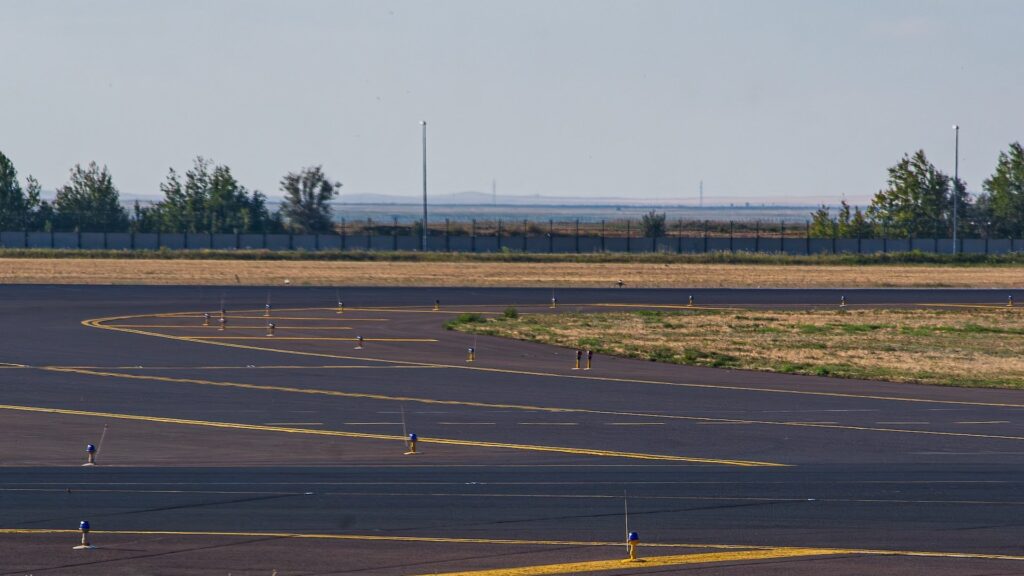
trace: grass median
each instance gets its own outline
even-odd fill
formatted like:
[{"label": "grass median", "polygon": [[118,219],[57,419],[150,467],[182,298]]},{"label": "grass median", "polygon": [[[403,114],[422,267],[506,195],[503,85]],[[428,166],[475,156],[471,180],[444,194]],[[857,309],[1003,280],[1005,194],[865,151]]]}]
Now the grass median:
[{"label": "grass median", "polygon": [[498,318],[460,317],[448,325],[450,329],[592,350],[596,353],[680,364],[850,378],[971,387],[1024,388],[1024,328],[1021,323],[1023,311],[1016,308],[954,309],[848,309],[842,312],[835,308],[797,311],[753,310],[700,310],[538,314],[507,314]]}]

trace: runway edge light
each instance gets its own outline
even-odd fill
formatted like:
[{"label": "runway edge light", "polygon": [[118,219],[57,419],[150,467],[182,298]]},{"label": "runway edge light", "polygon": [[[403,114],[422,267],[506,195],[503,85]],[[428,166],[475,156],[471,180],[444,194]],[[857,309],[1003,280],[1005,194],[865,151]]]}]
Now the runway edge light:
[{"label": "runway edge light", "polygon": [[417,433],[410,433],[408,436],[407,443],[408,449],[405,453],[405,455],[417,455],[416,446],[418,439]]},{"label": "runway edge light", "polygon": [[90,544],[88,535],[90,530],[90,523],[86,520],[82,520],[79,527],[81,535],[81,541],[80,545],[75,546],[72,548],[76,550],[89,549],[93,549],[96,547]]},{"label": "runway edge light", "polygon": [[637,532],[629,532],[627,536],[627,544],[629,557],[625,562],[643,562],[637,558],[637,549],[639,542],[639,537]]},{"label": "runway edge light", "polygon": [[86,450],[87,456],[87,462],[82,466],[94,466],[95,464],[96,450],[97,452],[96,446],[92,444],[87,444]]}]

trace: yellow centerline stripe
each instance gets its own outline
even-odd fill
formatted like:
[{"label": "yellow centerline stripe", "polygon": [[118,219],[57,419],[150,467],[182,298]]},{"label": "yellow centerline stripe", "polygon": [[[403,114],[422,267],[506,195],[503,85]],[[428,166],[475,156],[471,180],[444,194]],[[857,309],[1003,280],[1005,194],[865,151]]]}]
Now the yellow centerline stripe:
[{"label": "yellow centerline stripe", "polygon": [[[197,420],[150,416],[10,405],[0,405],[0,409],[17,411],[95,417],[220,428],[265,431],[352,438],[397,441],[405,441],[405,436],[298,428]],[[730,460],[592,449],[479,441],[428,437],[421,437],[418,441],[422,444],[434,444],[491,448],[500,448],[529,451],[635,459],[725,465],[745,467],[772,466],[786,466],[782,464],[739,460]]]},{"label": "yellow centerline stripe", "polygon": [[[432,399],[419,397],[391,396],[376,394],[241,383],[141,374],[128,374],[61,367],[43,367],[48,371],[76,373],[95,376],[145,380],[269,391],[320,395],[396,402],[411,402],[424,404],[465,406],[469,407],[555,413],[574,413],[607,416],[693,421],[706,424],[749,424],[863,431],[1007,440],[1022,441],[1024,436],[999,435],[913,429],[886,428],[807,422],[750,420],[674,415],[652,413],[597,410],[578,408],[541,406]],[[437,368],[442,366],[423,366]]]},{"label": "yellow centerline stripe", "polygon": [[[116,325],[119,327],[134,328],[187,329],[199,329],[206,330],[217,329],[212,320],[210,326],[204,326],[197,324],[163,325],[131,324]],[[275,325],[278,330],[351,330],[354,328],[347,326],[287,326]],[[229,325],[229,330],[247,329],[252,330],[266,330],[266,325],[233,325]],[[274,318],[266,318],[267,321],[277,320]]]},{"label": "yellow centerline stripe", "polygon": [[[385,322],[390,320],[381,318],[369,318],[363,319],[346,317],[344,314],[333,317],[304,317],[284,316],[244,315],[233,314],[229,310],[226,317],[230,320],[235,319],[287,320],[329,321],[341,322],[354,321],[364,321]],[[203,318],[204,314],[197,314],[193,313],[189,315],[175,315],[171,316],[151,315],[142,315],[134,316],[134,318]],[[219,312],[211,312],[211,322],[219,318]]]},{"label": "yellow centerline stripe", "polygon": [[[115,370],[173,370],[177,371],[198,370],[236,370],[241,371],[271,369],[284,369],[291,370],[314,369],[432,369],[440,367],[430,366],[402,365],[387,366],[375,365],[246,365],[224,366],[142,366],[138,365],[130,366],[58,366],[40,366],[38,369],[58,371],[92,371]],[[127,377],[129,375],[119,375]]]},{"label": "yellow centerline stripe", "polygon": [[622,560],[604,560],[509,568],[439,573],[431,573],[437,576],[541,576],[613,570],[626,571],[666,566],[743,561],[749,561],[810,556],[824,556],[842,554],[842,552],[828,549],[800,548],[773,548],[765,550],[754,550],[687,554],[681,555],[644,557],[636,562],[626,562]]},{"label": "yellow centerline stripe", "polygon": [[[158,536],[186,536],[261,537],[351,541],[369,541],[501,545],[607,547],[624,547],[623,542],[555,540],[526,540],[382,535],[273,532],[182,531],[104,530],[93,530],[91,534]],[[781,550],[813,550],[825,555],[897,556],[997,560],[1024,562],[1024,556],[982,553],[843,548],[815,548],[803,547],[793,548],[759,545],[643,542],[640,548],[675,548],[749,551],[754,550],[768,551]],[[23,528],[0,528],[0,535],[78,534],[79,530],[67,529]]]},{"label": "yellow centerline stripe", "polygon": [[[355,342],[358,338],[350,337],[312,337],[290,336],[188,336],[189,339],[202,341],[209,340],[255,340],[270,341],[274,340],[311,341],[340,341]],[[437,342],[437,339],[425,338],[363,338],[363,341],[370,342],[391,342],[414,343],[422,343]]]}]

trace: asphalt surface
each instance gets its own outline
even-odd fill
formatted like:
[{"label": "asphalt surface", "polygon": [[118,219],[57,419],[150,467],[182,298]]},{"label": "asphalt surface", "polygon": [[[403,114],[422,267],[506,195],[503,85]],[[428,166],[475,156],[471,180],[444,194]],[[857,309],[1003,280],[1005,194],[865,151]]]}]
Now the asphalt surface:
[{"label": "asphalt surface", "polygon": [[[514,304],[522,314],[615,309],[613,305],[678,306],[693,294],[697,306],[789,307],[851,305],[1004,304],[1005,290],[633,290],[389,289],[1,286],[0,308],[0,574],[428,574],[562,564],[532,573],[568,573],[567,562],[595,562],[590,573],[803,574],[1024,574],[1024,546],[1020,543],[1024,455],[1024,394],[1014,391],[958,389],[687,367],[596,356],[592,370],[573,370],[575,351],[444,331],[442,323],[459,312],[497,313]],[[622,564],[627,502],[629,528],[640,533],[643,563]],[[82,518],[92,522],[94,550],[72,550]],[[96,467],[82,467],[85,444],[102,442]],[[407,432],[419,434],[418,455],[404,455]],[[267,297],[277,329],[273,337],[264,336]],[[224,332],[215,328],[222,300],[229,322]],[[214,312],[213,326],[203,327],[202,311]],[[464,361],[472,345],[477,361]]]}]

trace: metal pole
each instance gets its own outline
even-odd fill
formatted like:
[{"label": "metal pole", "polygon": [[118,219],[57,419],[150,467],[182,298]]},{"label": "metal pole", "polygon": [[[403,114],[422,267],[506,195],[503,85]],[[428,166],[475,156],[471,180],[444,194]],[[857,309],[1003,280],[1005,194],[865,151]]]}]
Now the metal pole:
[{"label": "metal pole", "polygon": [[958,183],[959,129],[959,125],[952,125],[955,132],[955,163],[953,189],[953,230],[952,234],[953,246],[953,254],[957,254],[957,225],[958,191]]},{"label": "metal pole", "polygon": [[422,251],[427,251],[428,245],[428,223],[427,200],[427,123],[425,120],[420,122],[422,129],[422,158],[423,180],[423,216]]}]

